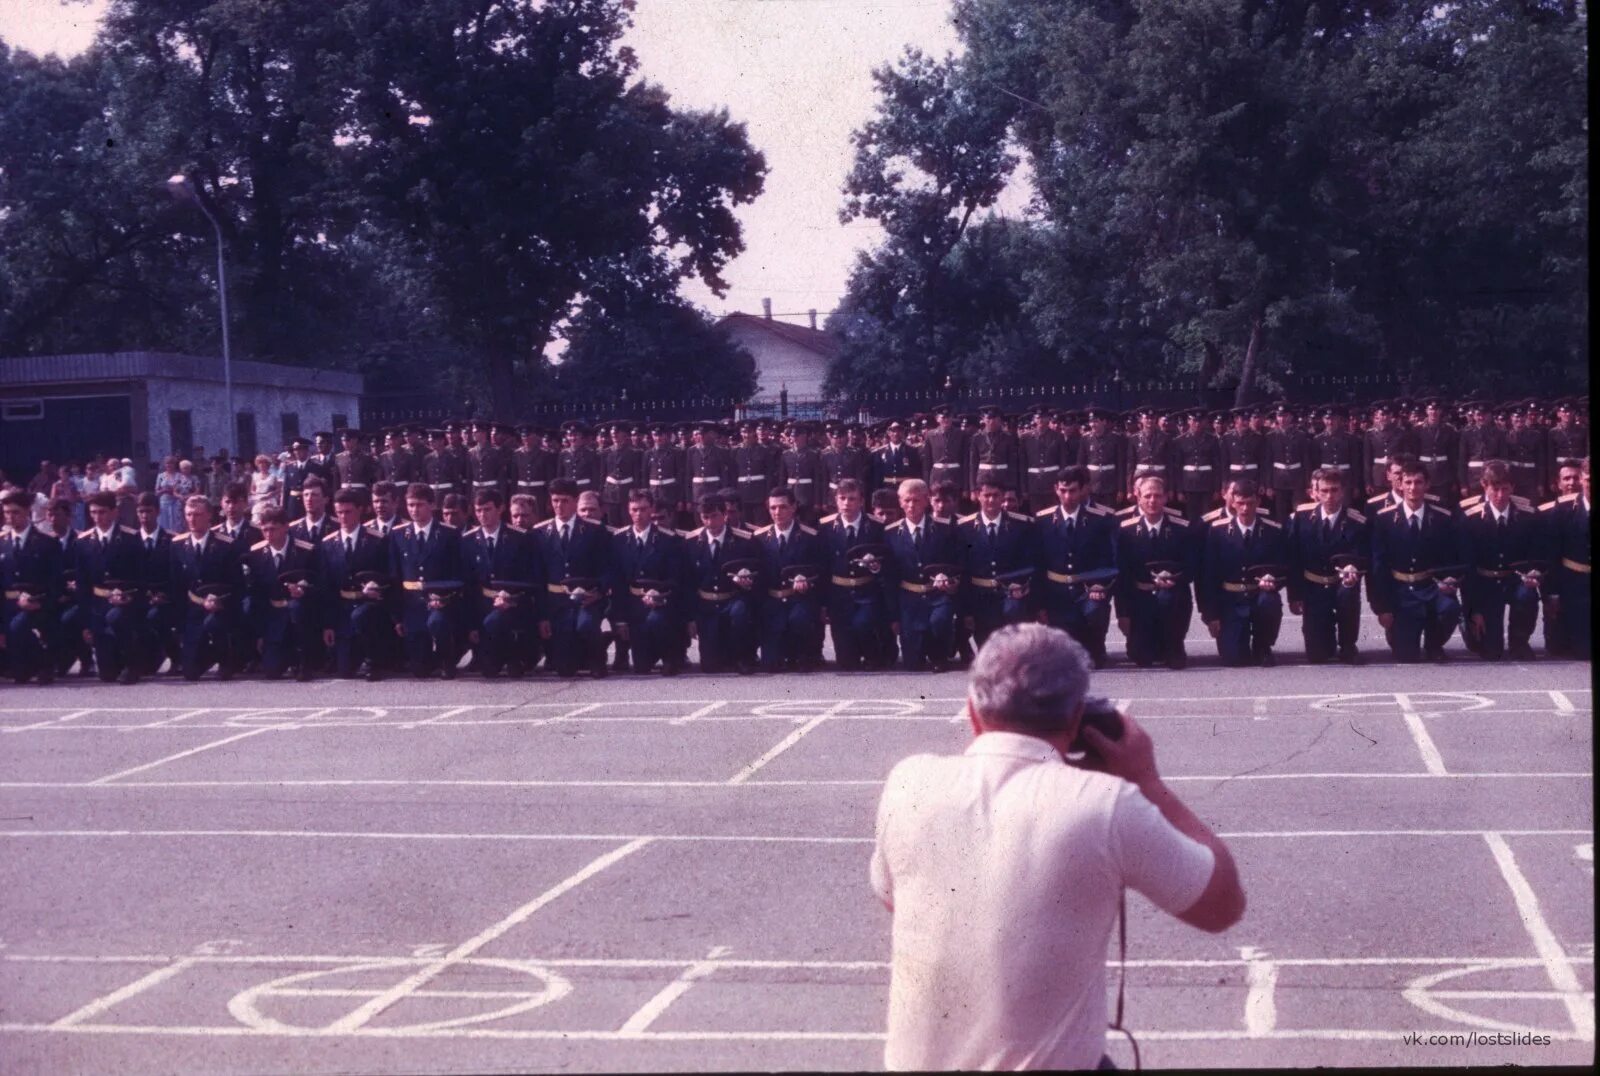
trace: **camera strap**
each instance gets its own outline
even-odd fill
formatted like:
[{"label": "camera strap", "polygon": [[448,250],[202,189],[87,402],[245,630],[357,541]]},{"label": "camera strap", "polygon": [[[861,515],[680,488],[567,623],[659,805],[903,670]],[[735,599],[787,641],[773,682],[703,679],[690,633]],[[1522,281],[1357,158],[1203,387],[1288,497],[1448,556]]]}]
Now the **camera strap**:
[{"label": "camera strap", "polygon": [[1109,1029],[1119,1032],[1126,1037],[1132,1050],[1135,1070],[1140,1070],[1142,1066],[1139,1048],[1135,1037],[1124,1025],[1124,1014],[1126,986],[1127,939],[1126,934],[1126,888],[1119,890],[1118,931],[1119,952],[1118,959],[1118,984],[1114,1018]]}]

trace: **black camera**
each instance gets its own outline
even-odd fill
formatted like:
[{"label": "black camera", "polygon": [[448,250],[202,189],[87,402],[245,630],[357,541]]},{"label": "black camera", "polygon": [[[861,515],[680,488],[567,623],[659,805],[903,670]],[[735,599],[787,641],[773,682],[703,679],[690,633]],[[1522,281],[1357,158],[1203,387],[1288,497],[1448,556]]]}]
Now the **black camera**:
[{"label": "black camera", "polygon": [[1119,740],[1123,733],[1123,722],[1115,707],[1108,699],[1098,696],[1087,696],[1085,700],[1079,729],[1070,748],[1072,753],[1094,754],[1094,750],[1083,735],[1084,729],[1093,727],[1109,740]]}]

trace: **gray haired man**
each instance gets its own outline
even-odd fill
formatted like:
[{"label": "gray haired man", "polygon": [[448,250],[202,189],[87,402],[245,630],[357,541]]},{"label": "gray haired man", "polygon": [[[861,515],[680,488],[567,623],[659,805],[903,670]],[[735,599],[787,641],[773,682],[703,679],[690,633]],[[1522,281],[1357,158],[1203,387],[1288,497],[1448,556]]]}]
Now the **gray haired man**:
[{"label": "gray haired man", "polygon": [[1090,753],[1069,763],[1089,684],[1089,657],[1067,634],[1039,624],[1001,628],[988,639],[972,666],[968,710],[976,739],[960,757],[913,756],[891,771],[879,808],[870,880],[893,916],[891,982],[885,1064],[892,1069],[1110,1068],[1105,1056],[1106,954],[1123,886],[1135,888],[1163,910],[1200,929],[1219,933],[1240,920],[1246,901],[1228,848],[1160,780],[1149,735],[1126,714],[1115,741],[1088,727],[1083,733]]}]

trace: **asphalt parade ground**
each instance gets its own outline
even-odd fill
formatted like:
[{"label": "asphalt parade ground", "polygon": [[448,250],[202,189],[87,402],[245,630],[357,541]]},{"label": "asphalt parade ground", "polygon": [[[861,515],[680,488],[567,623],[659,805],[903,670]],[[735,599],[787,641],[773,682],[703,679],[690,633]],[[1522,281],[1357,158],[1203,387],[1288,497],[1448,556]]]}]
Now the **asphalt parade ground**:
[{"label": "asphalt parade ground", "polygon": [[[866,882],[875,804],[886,771],[908,753],[961,751],[967,742],[963,675],[824,674],[809,676],[642,679],[277,684],[151,681],[130,690],[76,681],[0,693],[0,1054],[7,1072],[427,1072],[874,1068],[881,1064],[890,922]],[[1130,898],[1126,1014],[1147,1066],[1590,1064],[1595,1056],[1591,666],[1561,662],[1424,666],[1303,667],[1287,646],[1275,670],[1218,670],[1197,637],[1186,672],[1118,667],[1095,675],[1096,687],[1147,722],[1168,781],[1235,849],[1251,903],[1244,922],[1220,937],[1198,933]],[[1127,1068],[1133,1054],[1114,1036],[1110,1055]]]}]

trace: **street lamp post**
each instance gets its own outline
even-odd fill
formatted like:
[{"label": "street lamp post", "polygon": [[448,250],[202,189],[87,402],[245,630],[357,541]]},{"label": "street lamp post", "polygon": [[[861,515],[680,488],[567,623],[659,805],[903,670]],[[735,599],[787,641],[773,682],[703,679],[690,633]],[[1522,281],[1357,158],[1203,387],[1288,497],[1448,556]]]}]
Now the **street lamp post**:
[{"label": "street lamp post", "polygon": [[216,240],[217,276],[222,336],[222,349],[226,418],[225,443],[231,456],[237,455],[236,430],[231,371],[231,355],[230,324],[224,252],[224,238],[219,222],[198,194],[192,180],[187,174],[179,173],[169,178],[167,185],[169,192],[180,201],[189,201],[197,205],[213,228]]}]

